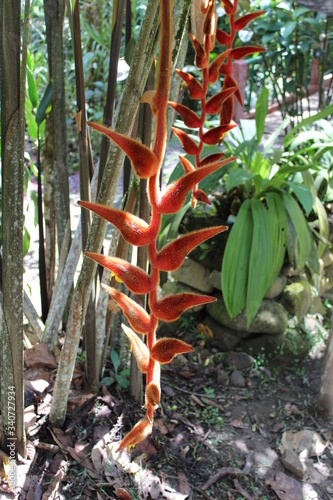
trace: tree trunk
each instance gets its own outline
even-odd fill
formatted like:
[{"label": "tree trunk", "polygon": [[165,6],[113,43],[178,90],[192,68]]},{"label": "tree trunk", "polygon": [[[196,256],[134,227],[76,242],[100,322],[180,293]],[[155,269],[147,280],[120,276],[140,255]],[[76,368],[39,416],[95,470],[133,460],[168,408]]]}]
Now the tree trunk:
[{"label": "tree trunk", "polygon": [[332,310],[329,339],[328,338],[327,349],[324,364],[319,394],[318,400],[317,407],[318,412],[324,417],[330,419],[333,415],[333,310]]},{"label": "tree trunk", "polygon": [[[69,315],[67,333],[64,346],[62,350],[54,391],[50,417],[51,424],[57,427],[61,427],[65,419],[69,389],[73,373],[78,345],[82,328],[82,324],[86,311],[96,268],[95,262],[85,257],[74,293]],[[130,72],[124,90],[117,117],[116,130],[121,133],[127,133],[131,130],[136,112],[153,59],[156,46],[156,35],[158,24],[158,6],[156,0],[150,0],[148,5],[133,58]],[[119,180],[124,157],[124,153],[115,146],[111,145],[106,166],[97,202],[107,204],[112,204]],[[102,245],[107,225],[106,221],[94,215],[92,222],[87,246],[87,250],[94,252],[99,252]]]},{"label": "tree trunk", "polygon": [[20,38],[21,10],[20,3],[9,0],[3,0],[0,7],[1,45],[0,59],[1,77],[1,118],[2,192],[3,284],[2,318],[0,339],[1,361],[1,404],[2,426],[2,446],[14,460],[17,452],[25,456],[25,440],[23,414],[24,407],[23,382],[23,228],[24,156],[23,152],[24,130],[24,96],[25,82],[21,82],[21,77],[20,58],[21,43]]}]

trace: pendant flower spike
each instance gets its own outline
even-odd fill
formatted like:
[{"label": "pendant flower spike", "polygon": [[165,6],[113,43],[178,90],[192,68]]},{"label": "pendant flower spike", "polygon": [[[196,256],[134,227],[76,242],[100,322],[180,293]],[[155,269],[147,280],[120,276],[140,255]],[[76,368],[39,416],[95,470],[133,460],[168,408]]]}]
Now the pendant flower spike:
[{"label": "pendant flower spike", "polygon": [[[129,137],[98,124],[89,122],[91,127],[107,136],[129,157],[136,175],[147,180],[149,200],[151,207],[151,220],[149,224],[136,216],[101,204],[79,201],[80,205],[113,224],[130,244],[136,246],[147,246],[150,265],[149,274],[122,259],[91,253],[84,254],[109,270],[134,294],[144,294],[148,296],[149,314],[133,300],[118,290],[102,285],[104,289],[120,306],[130,326],[122,325],[123,332],[129,339],[139,368],[146,377],[145,404],[145,415],[119,443],[118,451],[136,445],[152,433],[154,413],[160,402],[161,393],[160,384],[161,365],[169,363],[179,354],[185,354],[193,351],[193,347],[179,339],[173,338],[156,339],[156,331],[159,320],[174,321],[187,309],[197,305],[215,301],[213,297],[187,293],[156,299],[160,271],[173,271],[181,266],[187,254],[203,242],[226,230],[226,226],[206,228],[181,236],[158,250],[157,243],[162,214],[176,214],[183,205],[188,194],[192,191],[192,207],[198,202],[210,204],[209,196],[197,185],[206,177],[231,162],[234,158],[222,159],[225,153],[213,153],[203,157],[203,146],[219,144],[223,138],[235,125],[231,122],[234,97],[242,102],[238,85],[231,75],[232,61],[262,50],[260,47],[232,47],[236,31],[241,29],[264,12],[252,13],[235,19],[238,1],[223,0],[222,4],[229,19],[230,33],[217,29],[216,0],[201,0],[201,10],[205,17],[203,24],[203,44],[192,34],[191,38],[195,53],[195,63],[201,71],[201,81],[185,71],[175,70],[183,82],[191,99],[200,100],[201,113],[197,114],[184,105],[173,102],[168,103],[182,118],[187,128],[198,130],[198,141],[193,140],[184,130],[173,128],[186,153],[194,158],[193,162],[184,157],[180,158],[185,174],[161,192],[158,179],[166,144],[166,117],[171,69],[172,0],[160,0],[161,39],[156,89],[145,93],[140,101],[150,103],[155,117],[155,135],[152,149]],[[203,129],[207,113],[220,115],[220,125],[207,131]],[[216,82],[221,75],[223,79],[221,90],[214,96],[206,98],[209,85]],[[224,51],[212,61],[210,56],[216,41],[225,46]],[[137,334],[144,334],[145,343]]]}]

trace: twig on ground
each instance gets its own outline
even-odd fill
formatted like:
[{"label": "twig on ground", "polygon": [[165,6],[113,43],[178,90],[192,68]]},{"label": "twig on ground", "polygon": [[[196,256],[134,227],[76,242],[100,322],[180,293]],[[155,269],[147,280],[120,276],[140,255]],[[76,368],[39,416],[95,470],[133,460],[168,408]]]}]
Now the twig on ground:
[{"label": "twig on ground", "polygon": [[213,484],[222,478],[228,475],[245,475],[249,473],[253,465],[253,452],[249,452],[246,459],[246,463],[243,469],[232,467],[225,467],[218,470],[217,473],[210,477],[210,479],[203,485],[201,487],[202,490],[206,490]]},{"label": "twig on ground", "polygon": [[234,479],[234,485],[237,491],[247,500],[254,500],[252,496],[246,492],[242,486],[240,484],[237,479]]}]

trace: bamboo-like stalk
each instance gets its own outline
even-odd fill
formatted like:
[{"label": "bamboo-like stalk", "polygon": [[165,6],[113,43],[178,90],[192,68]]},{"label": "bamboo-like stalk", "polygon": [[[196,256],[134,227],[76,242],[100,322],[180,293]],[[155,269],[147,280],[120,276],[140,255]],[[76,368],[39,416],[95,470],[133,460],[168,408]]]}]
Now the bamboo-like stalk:
[{"label": "bamboo-like stalk", "polygon": [[[18,453],[24,456],[25,451],[23,377],[23,247],[23,185],[24,173],[23,136],[25,115],[23,89],[25,89],[25,68],[20,67],[21,39],[21,3],[4,0],[0,7],[0,27],[1,109],[2,203],[3,272],[2,320],[0,329],[1,373],[1,404],[2,426],[1,440],[2,448],[8,452],[13,445],[14,457]],[[22,53],[22,61],[26,60],[26,44]],[[26,6],[25,24],[27,22],[27,13],[29,9],[29,2]]]}]

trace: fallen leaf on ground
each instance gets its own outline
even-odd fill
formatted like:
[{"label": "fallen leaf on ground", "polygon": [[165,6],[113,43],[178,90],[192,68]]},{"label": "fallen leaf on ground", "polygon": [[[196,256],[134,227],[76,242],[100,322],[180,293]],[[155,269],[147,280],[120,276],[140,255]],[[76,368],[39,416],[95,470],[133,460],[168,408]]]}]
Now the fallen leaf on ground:
[{"label": "fallen leaf on ground", "polygon": [[296,416],[302,415],[301,411],[296,407],[298,406],[289,403],[285,405],[284,410],[286,415],[298,415]]},{"label": "fallen leaf on ground", "polygon": [[169,429],[168,428],[165,424],[163,420],[164,419],[158,419],[154,420],[154,429],[159,431],[162,435],[165,435],[169,433]]},{"label": "fallen leaf on ground", "polygon": [[293,478],[288,476],[282,472],[276,475],[275,480],[273,478],[266,481],[266,485],[270,486],[274,491],[280,500],[299,500],[303,498],[302,491],[302,484],[298,481]]},{"label": "fallen leaf on ground", "polygon": [[248,428],[248,425],[243,422],[242,421],[240,418],[236,418],[232,420],[231,425],[232,426],[235,428],[238,428],[243,429]]},{"label": "fallen leaf on ground", "polygon": [[178,487],[179,493],[189,496],[191,495],[192,491],[190,486],[185,475],[182,471],[179,471],[178,474]]},{"label": "fallen leaf on ground", "polygon": [[132,498],[130,494],[125,489],[121,488],[116,488],[115,492],[118,499],[119,498],[121,500],[132,500]]},{"label": "fallen leaf on ground", "polygon": [[57,364],[54,357],[46,343],[39,343],[31,348],[24,351],[24,362],[28,368],[45,367],[53,369],[57,369]]}]

